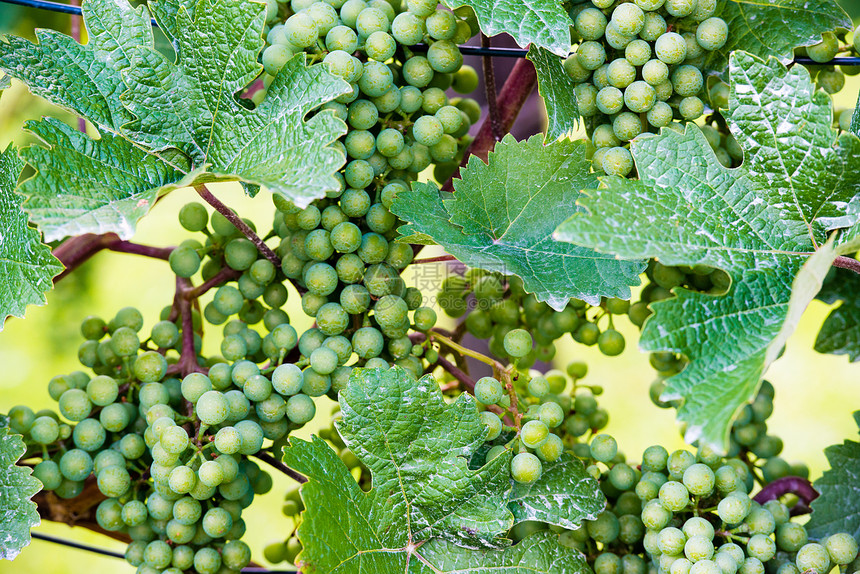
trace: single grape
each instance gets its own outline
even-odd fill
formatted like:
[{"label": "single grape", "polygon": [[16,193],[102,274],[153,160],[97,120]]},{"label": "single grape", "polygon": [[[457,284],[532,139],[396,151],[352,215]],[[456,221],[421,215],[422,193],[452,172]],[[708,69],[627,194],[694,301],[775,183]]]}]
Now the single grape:
[{"label": "single grape", "polygon": [[511,475],[514,480],[523,484],[529,484],[536,481],[542,475],[542,463],[538,457],[530,453],[520,453],[513,457],[511,461]]}]

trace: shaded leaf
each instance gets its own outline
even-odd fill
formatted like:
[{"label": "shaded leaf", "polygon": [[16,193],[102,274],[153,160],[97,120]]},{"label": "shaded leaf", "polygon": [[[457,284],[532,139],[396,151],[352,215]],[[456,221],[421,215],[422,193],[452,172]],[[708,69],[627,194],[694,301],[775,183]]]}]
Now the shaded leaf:
[{"label": "shaded leaf", "polygon": [[[811,503],[812,513],[811,518],[806,527],[811,538],[822,539],[832,534],[840,532],[848,532],[856,539],[860,538],[860,443],[846,439],[843,444],[830,446],[825,449],[825,454],[830,464],[830,468],[824,472],[821,478],[815,481],[814,487],[821,495]],[[860,426],[860,410],[854,413],[855,422]]]},{"label": "shaded leaf", "polygon": [[560,57],[534,45],[529,50],[527,58],[534,63],[538,80],[538,90],[544,101],[548,123],[546,141],[555,140],[575,130],[579,122],[579,112],[574,91],[576,84],[568,75],[564,68]]},{"label": "shaded leaf", "polygon": [[729,28],[728,40],[722,48],[709,54],[703,69],[727,73],[731,52],[742,50],[764,59],[773,56],[786,65],[793,60],[793,51],[796,47],[812,45],[822,41],[821,34],[839,28],[853,29],[850,18],[835,0],[769,0],[761,1],[739,0],[722,0],[715,13],[726,22]]},{"label": "shaded leaf", "polygon": [[517,522],[535,520],[560,526],[567,529],[579,529],[582,520],[594,520],[605,508],[606,500],[597,483],[586,471],[583,462],[569,453],[564,453],[555,463],[544,463],[543,472],[538,480],[528,485],[515,483],[510,498],[509,507]]},{"label": "shaded leaf", "polygon": [[[776,358],[799,313],[813,297],[840,246],[841,238],[810,260],[809,254],[826,242],[828,231],[857,224],[856,202],[860,187],[860,143],[855,135],[839,135],[831,126],[830,99],[816,88],[800,65],[788,70],[773,58],[765,62],[743,52],[732,56],[730,113],[726,119],[744,152],[744,164],[735,170],[720,166],[699,128],[689,124],[684,133],[665,128],[660,135],[640,138],[631,145],[641,179],[602,178],[605,187],[581,201],[588,213],[574,216],[559,228],[557,237],[627,258],[656,257],[666,265],[705,265],[726,270],[733,282],[724,297],[675,288],[675,297],[652,304],[655,314],[645,325],[640,343],[644,350],[681,353],[691,361],[684,371],[669,379],[664,398],[683,400],[677,417],[687,425],[686,439],[725,449],[733,417],[754,395],[769,364]],[[808,267],[797,278],[808,258]]]},{"label": "shaded leaf", "polygon": [[620,261],[613,257],[553,239],[551,234],[558,224],[580,209],[575,205],[581,190],[597,187],[597,177],[591,172],[584,142],[563,140],[544,146],[539,135],[518,143],[508,135],[489,156],[488,165],[473,156],[461,174],[462,180],[454,180],[455,195],[443,198],[434,184],[415,183],[411,191],[398,194],[391,211],[409,224],[399,228],[404,241],[417,242],[428,236],[466,265],[522,277],[526,290],[559,311],[563,309],[572,296],[596,304],[601,297],[630,298],[630,286],[639,284],[639,274],[644,268],[644,262]]},{"label": "shaded leaf", "polygon": [[560,56],[567,56],[570,51],[570,28],[574,23],[558,0],[443,0],[451,8],[469,6],[475,11],[482,31],[488,36],[492,36],[503,33],[509,34],[521,47],[525,48],[532,44],[545,49]]},{"label": "shaded leaf", "polygon": [[53,288],[52,278],[63,270],[63,266],[51,253],[51,249],[42,243],[39,232],[29,227],[27,215],[21,208],[22,198],[14,192],[24,164],[18,157],[16,148],[11,145],[0,155],[0,331],[2,331],[5,319],[9,316],[23,318],[28,305],[44,305],[47,301],[45,294]]},{"label": "shaded leaf", "polygon": [[13,560],[30,542],[30,528],[40,525],[40,518],[35,503],[30,499],[42,489],[42,484],[32,476],[32,470],[28,467],[18,466],[17,463],[27,450],[22,437],[9,431],[7,417],[0,417],[0,559]]},{"label": "shaded leaf", "polygon": [[860,357],[860,275],[846,269],[834,269],[835,273],[827,281],[818,298],[829,304],[841,302],[837,308],[831,311],[823,323],[815,341],[814,348],[817,352],[838,355],[846,354],[851,362],[856,362]]}]

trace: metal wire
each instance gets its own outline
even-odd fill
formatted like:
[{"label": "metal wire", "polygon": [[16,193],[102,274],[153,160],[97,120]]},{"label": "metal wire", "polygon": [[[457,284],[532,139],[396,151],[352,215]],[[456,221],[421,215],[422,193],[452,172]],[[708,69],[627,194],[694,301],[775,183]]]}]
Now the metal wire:
[{"label": "metal wire", "polygon": [[[31,532],[31,538],[60,545],[101,555],[114,558],[124,559],[126,557],[122,553],[111,551],[61,538],[35,532]],[[272,570],[262,567],[246,567],[241,572],[248,574],[299,574],[298,572],[290,570]]]},{"label": "metal wire", "polygon": [[[487,47],[464,45],[459,46],[462,54],[467,55],[518,58],[527,56],[528,50],[520,48]],[[45,0],[0,0],[0,3],[4,3],[75,15],[83,15],[81,7]],[[860,57],[839,57],[824,64],[847,66],[860,66]],[[823,64],[806,57],[796,57],[793,62],[806,65],[818,65]],[[416,51],[426,51],[428,46],[421,44],[410,47]],[[152,25],[157,25],[156,21],[152,18]]]}]

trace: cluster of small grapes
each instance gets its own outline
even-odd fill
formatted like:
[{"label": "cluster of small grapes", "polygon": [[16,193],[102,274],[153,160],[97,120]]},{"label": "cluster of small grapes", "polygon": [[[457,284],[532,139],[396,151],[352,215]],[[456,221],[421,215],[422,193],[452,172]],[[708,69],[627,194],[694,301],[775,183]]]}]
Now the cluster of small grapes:
[{"label": "cluster of small grapes", "polygon": [[[487,428],[485,461],[490,461],[507,450],[514,450],[510,469],[512,478],[519,483],[528,484],[538,480],[542,474],[544,464],[555,462],[567,448],[576,451],[584,446],[587,452],[588,444],[579,442],[581,437],[604,428],[608,422],[608,413],[598,407],[595,395],[602,393],[602,388],[577,384],[587,373],[587,366],[579,361],[568,364],[567,373],[573,382],[571,391],[567,394],[568,379],[562,371],[554,369],[544,374],[537,371],[522,370],[516,373],[508,387],[494,377],[483,377],[476,382],[474,392],[482,421]],[[514,328],[505,335],[503,341],[507,354],[516,360],[526,356],[531,350],[533,343],[528,331]],[[501,417],[520,417],[521,428],[518,433],[516,428],[505,424]]]},{"label": "cluster of small grapes", "polygon": [[640,134],[671,125],[675,121],[694,121],[703,115],[705,107],[702,97],[705,83],[702,71],[708,52],[721,48],[728,39],[728,26],[721,18],[713,16],[718,6],[716,0],[638,0],[627,2],[612,0],[592,0],[591,5],[577,3],[570,11],[575,23],[575,33],[581,41],[575,53],[564,62],[567,73],[577,84],[575,93],[580,112],[589,122],[592,142],[597,149],[592,158],[594,169],[612,175],[627,176],[633,169],[633,159],[625,144]]},{"label": "cluster of small grapes", "polygon": [[842,44],[846,39],[846,31],[841,30],[826,32],[822,35],[822,41],[812,46],[798,48],[794,51],[796,56],[805,56],[822,65],[807,65],[811,76],[815,80],[817,87],[832,95],[842,90],[845,84],[845,75],[853,76],[860,73],[860,69],[856,66],[837,66],[825,64],[841,54],[857,53],[860,39],[855,31],[853,44]]},{"label": "cluster of small grapes", "polygon": [[[766,571],[789,574],[813,571],[822,574],[828,572],[832,566],[852,564],[846,571],[857,571],[857,543],[849,533],[835,534],[822,541],[811,541],[803,525],[791,520],[792,513],[788,505],[799,501],[790,494],[782,501],[772,499],[760,505],[750,495],[758,481],[762,486],[782,476],[784,472],[756,474],[761,467],[744,455],[724,458],[705,448],[699,448],[697,455],[684,449],[670,453],[661,446],[650,446],[643,452],[641,465],[627,463],[614,438],[605,434],[598,434],[571,449],[588,464],[586,471],[597,480],[608,501],[606,511],[576,530],[568,530],[536,521],[520,523],[509,534],[516,541],[534,532],[549,529],[559,534],[560,543],[584,552],[596,574],[645,574],[651,572],[674,574],[762,574]],[[766,390],[748,409],[760,413],[770,391]],[[804,467],[791,469],[792,475],[808,472]],[[575,402],[591,402],[583,395],[577,395]]]},{"label": "cluster of small grapes", "polygon": [[[458,45],[469,40],[479,30],[474,12],[468,7],[453,11],[438,8],[434,0],[410,0],[402,3],[383,0],[292,0],[289,9],[284,9],[286,20],[271,27],[267,35],[268,46],[261,55],[264,68],[263,86],[268,87],[275,76],[293,55],[302,52],[309,54],[312,62],[324,62],[330,71],[351,84],[351,92],[324,106],[349,125],[350,130],[340,146],[350,160],[342,175],[347,188],[362,190],[374,186],[374,179],[380,188],[386,179],[410,181],[434,163],[436,180],[444,183],[454,172],[472,140],[468,130],[480,117],[480,106],[472,99],[449,100],[445,92],[449,87],[462,94],[472,93],[478,85],[478,76],[473,68],[464,65]],[[428,46],[425,54],[414,48],[417,44]],[[253,96],[259,101],[265,96],[265,89]]]},{"label": "cluster of small grapes", "polygon": [[89,479],[106,498],[96,509],[96,520],[104,530],[126,533],[132,540],[125,557],[142,574],[183,572],[193,568],[198,574],[210,574],[239,571],[250,562],[250,548],[240,540],[246,530],[241,514],[257,495],[270,491],[273,478],[247,457],[260,454],[266,441],[277,442],[313,418],[316,409],[312,397],[324,394],[330,386],[289,362],[263,370],[249,360],[212,362],[207,374],[194,372],[181,379],[174,377],[166,355],[178,344],[182,334],[174,323],[167,320],[156,323],[146,341],[139,340],[144,318],[135,308],[124,308],[109,322],[90,316],[80,326],[87,341],[82,345],[81,362],[96,371],[94,378],[81,371],[55,377],[48,384],[49,395],[58,402],[58,412],[46,410],[35,413],[27,406],[16,406],[9,411],[11,429],[23,435],[28,447],[27,459],[41,459],[34,467],[34,476],[43,483],[45,489],[66,500],[82,494]]},{"label": "cluster of small grapes", "polygon": [[[554,343],[566,333],[570,333],[575,341],[588,346],[597,345],[601,352],[608,356],[615,356],[624,351],[625,341],[621,333],[614,329],[613,316],[627,313],[630,302],[619,299],[605,299],[598,308],[573,298],[561,312],[557,312],[531,294],[526,293],[521,279],[515,276],[508,277],[478,269],[469,269],[464,276],[453,274],[446,278],[438,295],[438,303],[447,315],[457,319],[468,313],[464,320],[464,328],[477,339],[489,339],[489,352],[501,359],[512,360],[503,343],[506,334],[512,330],[522,328],[532,333],[537,344],[525,357],[516,357],[519,368],[528,368],[537,361],[550,362],[555,356],[556,351]],[[598,323],[605,318],[608,324],[602,330]]]}]

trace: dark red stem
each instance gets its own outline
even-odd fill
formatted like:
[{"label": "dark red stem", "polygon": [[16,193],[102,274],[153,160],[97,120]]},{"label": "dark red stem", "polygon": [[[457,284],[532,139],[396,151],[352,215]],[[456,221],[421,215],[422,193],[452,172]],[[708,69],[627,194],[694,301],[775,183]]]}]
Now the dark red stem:
[{"label": "dark red stem", "polygon": [[193,290],[189,279],[176,277],[176,295],[174,301],[175,307],[178,311],[178,315],[181,320],[182,344],[180,357],[177,363],[168,368],[168,374],[178,374],[184,377],[194,372],[207,372],[204,368],[200,367],[197,360],[197,355],[194,344],[194,338],[193,319],[191,305],[193,298],[186,295]]},{"label": "dark red stem", "polygon": [[98,252],[106,249],[113,251],[140,255],[163,260],[167,260],[173,248],[163,248],[138,244],[122,240],[114,233],[101,234],[86,234],[70,238],[65,241],[53,250],[53,254],[64,265],[65,270],[54,279],[55,283],[62,279]]},{"label": "dark red stem", "polygon": [[839,256],[833,261],[833,266],[850,270],[856,273],[860,274],[860,261],[850,257],[843,256]]},{"label": "dark red stem", "polygon": [[[520,59],[515,65],[498,95],[497,104],[498,114],[503,133],[508,133],[526,101],[537,85],[537,78],[534,66],[531,62],[525,59]],[[489,152],[493,150],[497,140],[494,134],[491,117],[487,117],[465,155],[460,167],[465,166],[472,154],[486,163]],[[453,179],[459,175],[459,169],[442,188],[449,191],[453,190]]]},{"label": "dark red stem", "polygon": [[281,266],[281,260],[243,220],[225,204],[219,200],[207,189],[205,185],[201,185],[194,188],[201,197],[236,227],[245,237],[251,241],[264,256],[278,268]]},{"label": "dark red stem", "polygon": [[446,359],[440,354],[438,358],[437,363],[444,369],[457,379],[470,393],[474,393],[475,381],[454,364]]},{"label": "dark red stem", "polygon": [[[496,141],[500,141],[506,133],[502,126],[499,116],[497,97],[497,88],[494,70],[494,62],[493,57],[489,55],[482,56],[482,64],[484,79],[486,97],[488,105],[489,120],[491,128],[491,133]],[[490,38],[481,33],[481,44],[483,48],[490,48],[491,44]]]},{"label": "dark red stem", "polygon": [[761,504],[771,500],[778,500],[781,496],[791,493],[796,495],[800,498],[800,502],[791,509],[791,515],[807,514],[812,511],[809,507],[810,503],[820,495],[813,487],[809,480],[801,477],[793,476],[787,476],[778,479],[766,485],[755,495],[754,500]]},{"label": "dark red stem", "polygon": [[211,278],[200,285],[189,290],[186,294],[186,296],[193,299],[199,297],[211,289],[231,280],[238,279],[242,272],[226,267]]}]

